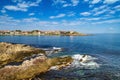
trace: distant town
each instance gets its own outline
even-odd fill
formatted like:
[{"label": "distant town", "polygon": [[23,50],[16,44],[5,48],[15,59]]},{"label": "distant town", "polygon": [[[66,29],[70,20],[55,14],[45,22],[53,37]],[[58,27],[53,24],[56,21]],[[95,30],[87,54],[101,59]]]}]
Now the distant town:
[{"label": "distant town", "polygon": [[8,30],[0,30],[0,35],[49,35],[53,36],[51,35],[65,36],[86,36],[87,34],[80,33],[75,31],[46,31],[36,30],[28,31],[16,30],[12,31]]}]

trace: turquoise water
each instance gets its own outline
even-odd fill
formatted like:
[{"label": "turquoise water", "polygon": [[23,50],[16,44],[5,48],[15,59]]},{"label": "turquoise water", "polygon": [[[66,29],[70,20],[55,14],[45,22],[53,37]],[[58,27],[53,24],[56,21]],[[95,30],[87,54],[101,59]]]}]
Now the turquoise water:
[{"label": "turquoise water", "polygon": [[[120,34],[95,34],[97,35],[89,36],[0,36],[0,42],[5,42],[20,43],[30,45],[35,47],[44,48],[57,47],[61,47],[65,49],[64,51],[59,53],[60,54],[56,54],[53,56],[65,55],[82,54],[88,54],[96,57],[100,60],[98,61],[101,65],[102,64],[100,68],[95,70],[87,70],[76,69],[70,70],[66,73],[65,71],[66,76],[64,75],[66,78],[72,74],[72,76],[77,78],[78,79],[82,78],[80,77],[84,75],[85,77],[86,73],[87,75],[88,76],[88,74],[93,76],[92,78],[87,79],[88,77],[87,78],[86,76],[85,80],[120,80]],[[48,71],[48,75],[50,75],[50,73],[52,77],[56,77],[54,76],[53,76],[55,73],[58,77],[58,73],[60,78],[62,76],[61,71],[53,73],[53,71],[52,70],[52,75],[50,71],[49,73]],[[98,78],[93,78],[94,76],[93,75],[97,73],[98,74],[97,77]],[[49,78],[46,74],[46,76],[45,75],[43,76],[47,77]],[[83,74],[78,74],[82,72]],[[104,77],[98,77],[99,76],[101,76],[100,75]],[[83,77],[83,80],[85,79]],[[68,73],[69,71],[69,75]],[[63,74],[63,71],[62,72]]]}]

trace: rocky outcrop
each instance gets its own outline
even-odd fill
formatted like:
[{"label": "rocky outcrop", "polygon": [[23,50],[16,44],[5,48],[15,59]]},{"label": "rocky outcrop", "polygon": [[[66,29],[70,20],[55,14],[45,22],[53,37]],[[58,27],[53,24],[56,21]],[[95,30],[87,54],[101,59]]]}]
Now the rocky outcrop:
[{"label": "rocky outcrop", "polygon": [[33,59],[24,61],[21,65],[15,66],[7,66],[1,69],[0,70],[0,80],[17,80],[26,79],[30,79],[34,77],[39,74],[44,73],[52,69],[50,68],[53,66],[58,66],[59,68],[60,69],[66,66],[72,62],[72,58],[70,57],[66,57],[52,58],[50,59],[44,56],[40,56],[38,57],[37,57]]},{"label": "rocky outcrop", "polygon": [[[44,73],[52,69],[53,66],[55,66],[58,68],[56,69],[61,69],[65,67],[70,65],[71,62],[72,64],[73,59],[70,57],[69,56],[65,57],[48,58],[45,55],[45,51],[41,50],[42,49],[34,48],[29,46],[18,44],[4,43],[0,43],[0,66],[4,66],[5,67],[1,67],[0,72],[0,80],[24,80],[22,79],[26,80],[31,79],[37,75],[41,75],[39,74]],[[8,66],[8,63],[13,62],[18,62],[20,61],[24,61],[21,64],[17,65],[11,65],[9,64]],[[34,54],[39,54],[38,56],[32,55]]]},{"label": "rocky outcrop", "polygon": [[16,44],[6,43],[2,42],[1,44],[0,42],[0,67],[4,66],[4,65],[9,63],[12,62],[20,62],[21,61],[26,57],[30,56],[34,54],[39,54],[40,53],[45,54],[45,51],[40,49],[31,47],[26,45],[20,44]]},{"label": "rocky outcrop", "polygon": [[[94,61],[97,59],[89,55],[82,55],[78,54],[71,56],[64,56],[60,57],[48,58],[46,55],[46,51],[38,48],[36,48],[21,44],[17,44],[5,43],[1,42],[3,43],[0,43],[0,75],[0,80],[29,80],[34,78],[38,75],[40,76],[44,73],[48,72],[49,71],[60,70],[64,68],[64,69],[68,68],[66,69],[74,68],[78,68],[78,67],[82,69],[94,69],[99,67],[99,65]],[[18,64],[11,64],[9,63],[14,63],[12,62],[20,63]],[[52,48],[55,49],[60,49],[58,48]]]}]

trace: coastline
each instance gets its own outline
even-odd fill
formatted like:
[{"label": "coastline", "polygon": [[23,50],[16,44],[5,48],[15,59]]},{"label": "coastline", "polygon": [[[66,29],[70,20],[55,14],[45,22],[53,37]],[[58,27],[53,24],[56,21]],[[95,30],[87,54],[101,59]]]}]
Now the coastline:
[{"label": "coastline", "polygon": [[38,30],[28,31],[14,30],[16,31],[0,31],[0,35],[3,36],[3,35],[8,36],[6,35],[11,36],[15,36],[13,35],[18,36],[24,36],[22,35],[27,36],[87,36],[91,34],[85,34],[74,31],[42,31]]},{"label": "coastline", "polygon": [[[99,68],[99,65],[95,62],[93,57],[88,55],[82,55],[78,54],[71,56],[62,56],[50,58],[46,57],[48,56],[46,55],[50,53],[46,53],[45,50],[43,50],[39,48],[35,48],[27,45],[21,44],[17,44],[1,42],[0,45],[1,52],[0,53],[0,66],[1,64],[0,73],[0,79],[3,80],[9,80],[22,79],[26,80],[27,79],[31,79],[35,78],[35,76],[39,75],[39,76],[44,73],[44,74],[49,71],[56,70],[58,71],[63,69],[66,68],[78,68],[90,69],[94,69]],[[55,47],[52,49],[61,49],[59,48],[55,48]],[[56,54],[56,52],[51,53],[54,54]],[[18,64],[14,64],[14,62],[16,63],[20,63]],[[59,50],[58,51],[59,53]]]},{"label": "coastline", "polygon": [[[30,46],[22,44],[17,44],[1,42],[0,45],[0,51],[1,49],[0,54],[1,54],[0,57],[0,80],[8,80],[29,79],[33,78],[36,75],[42,73],[44,73],[50,70],[52,66],[56,66],[58,70],[59,69],[69,65],[72,61],[72,58],[68,56],[66,57],[50,58],[49,59],[46,55],[48,54],[45,52],[46,51],[39,48],[30,47]],[[15,63],[20,63],[18,64],[13,64]]]}]

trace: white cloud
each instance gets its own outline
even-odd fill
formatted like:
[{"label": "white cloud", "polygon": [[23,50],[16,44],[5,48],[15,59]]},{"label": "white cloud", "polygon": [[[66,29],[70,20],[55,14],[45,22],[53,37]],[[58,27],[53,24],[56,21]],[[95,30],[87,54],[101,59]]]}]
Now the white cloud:
[{"label": "white cloud", "polygon": [[99,7],[93,9],[92,12],[95,12],[100,11],[108,7],[105,5],[103,5]]},{"label": "white cloud", "polygon": [[82,12],[84,13],[80,13],[80,15],[87,16],[91,15],[91,13],[89,12]]},{"label": "white cloud", "polygon": [[109,19],[111,20],[106,20],[93,23],[94,24],[108,24],[113,23],[111,24],[116,23],[120,23],[120,19]]},{"label": "white cloud", "polygon": [[117,9],[120,9],[120,5],[118,5],[113,8]]},{"label": "white cloud", "polygon": [[64,4],[63,7],[67,7],[72,5],[71,4]]},{"label": "white cloud", "polygon": [[120,23],[120,19],[114,19],[104,20],[106,19],[102,20],[101,20],[102,18],[101,17],[95,18],[88,18],[82,19],[71,21],[66,20],[58,21],[42,21],[39,19],[34,17],[30,18],[18,19],[20,20],[16,19],[13,19],[15,18],[5,15],[7,16],[0,16],[0,29],[22,29],[27,30],[27,29],[29,30],[34,28],[35,29],[40,29],[41,27],[46,29],[50,28],[48,29],[52,29],[54,26],[54,29],[57,29],[58,27],[73,28],[77,26],[77,27],[85,25],[104,24],[109,24]]},{"label": "white cloud", "polygon": [[109,12],[110,14],[114,14],[116,12],[114,10],[110,10]]},{"label": "white cloud", "polygon": [[29,22],[38,21],[40,20],[37,18],[26,18],[21,21],[25,22]]},{"label": "white cloud", "polygon": [[120,19],[113,19],[111,20],[103,21],[103,23],[120,23]]},{"label": "white cloud", "polygon": [[66,15],[69,17],[75,16],[76,13],[74,12],[70,12]]},{"label": "white cloud", "polygon": [[50,19],[59,18],[65,17],[67,15],[65,14],[59,14],[56,16],[50,16]]},{"label": "white cloud", "polygon": [[53,0],[53,5],[62,4],[66,3],[66,1],[64,0]]},{"label": "white cloud", "polygon": [[79,4],[79,0],[71,0],[73,6],[77,6]]},{"label": "white cloud", "polygon": [[64,27],[72,26],[70,27],[74,26],[78,26],[82,24],[84,24],[84,22],[78,21],[42,21],[39,19],[34,17],[32,18],[27,18],[21,19],[17,20],[19,19],[14,19],[13,17],[5,16],[0,16],[0,28],[3,28],[4,30],[5,26],[8,30],[8,28],[11,29],[20,29],[25,28],[26,30],[26,28],[30,30],[30,28],[33,28],[34,26],[34,29],[38,29],[40,27],[49,27],[47,28],[52,27],[57,27],[66,26]]},{"label": "white cloud", "polygon": [[94,16],[96,16],[102,14],[103,14],[109,10],[104,9],[104,10],[99,11],[94,14]]},{"label": "white cloud", "polygon": [[16,5],[20,8],[28,8],[30,5],[28,3],[22,2],[24,3],[19,3]]},{"label": "white cloud", "polygon": [[17,20],[12,17],[7,16],[9,15],[3,15],[5,16],[0,16],[0,26],[6,27],[7,26],[12,26],[17,25],[20,21],[21,20]]},{"label": "white cloud", "polygon": [[76,6],[79,4],[79,0],[70,0],[69,2],[66,0],[53,0],[53,5],[59,5],[60,6],[61,5],[63,7]]},{"label": "white cloud", "polygon": [[108,15],[113,14],[118,10],[114,10],[115,8],[116,7],[111,7],[106,5],[102,5],[104,6],[101,6],[97,8],[95,8],[92,10],[91,11],[95,17],[96,16],[101,15],[101,14],[106,15],[107,14]]},{"label": "white cloud", "polygon": [[84,2],[88,2],[90,4],[96,4],[102,2],[100,3],[112,4],[117,2],[120,1],[120,0],[84,0]]},{"label": "white cloud", "polygon": [[42,0],[36,0],[36,2],[35,3],[39,4]]},{"label": "white cloud", "polygon": [[120,11],[120,5],[118,5],[114,7],[115,11]]},{"label": "white cloud", "polygon": [[97,21],[102,19],[104,18],[98,17],[94,18],[80,18],[80,20],[91,21]]},{"label": "white cloud", "polygon": [[6,13],[6,10],[2,9],[1,12],[2,13]]},{"label": "white cloud", "polygon": [[3,7],[8,10],[19,11],[27,11],[27,9],[25,8],[21,8],[17,6],[8,5]]},{"label": "white cloud", "polygon": [[42,0],[36,0],[35,2],[27,1],[27,2],[20,0],[12,0],[16,3],[18,4],[14,5],[7,5],[2,8],[4,9],[16,11],[27,11],[29,7],[38,6],[39,4]]},{"label": "white cloud", "polygon": [[78,21],[74,21],[70,22],[68,21],[66,22],[62,22],[61,25],[66,26],[77,26],[83,24],[84,24],[84,22]]},{"label": "white cloud", "polygon": [[103,6],[100,6],[96,8],[94,8],[94,9],[90,11],[94,16],[97,16],[105,13],[106,15],[106,13],[109,14],[114,14],[115,12],[115,10],[114,10],[110,7],[106,5],[101,5]]},{"label": "white cloud", "polygon": [[18,2],[22,2],[24,0],[10,0],[15,3]]},{"label": "white cloud", "polygon": [[35,13],[29,13],[29,16],[31,16],[35,15]]},{"label": "white cloud", "polygon": [[94,0],[90,3],[95,4],[96,4],[100,2],[100,0]]},{"label": "white cloud", "polygon": [[91,8],[95,5],[91,4],[90,3],[89,8]]},{"label": "white cloud", "polygon": [[60,23],[56,22],[52,22],[53,25],[58,25]]},{"label": "white cloud", "polygon": [[111,4],[116,3],[114,2],[120,1],[120,0],[105,0],[104,3]]}]

